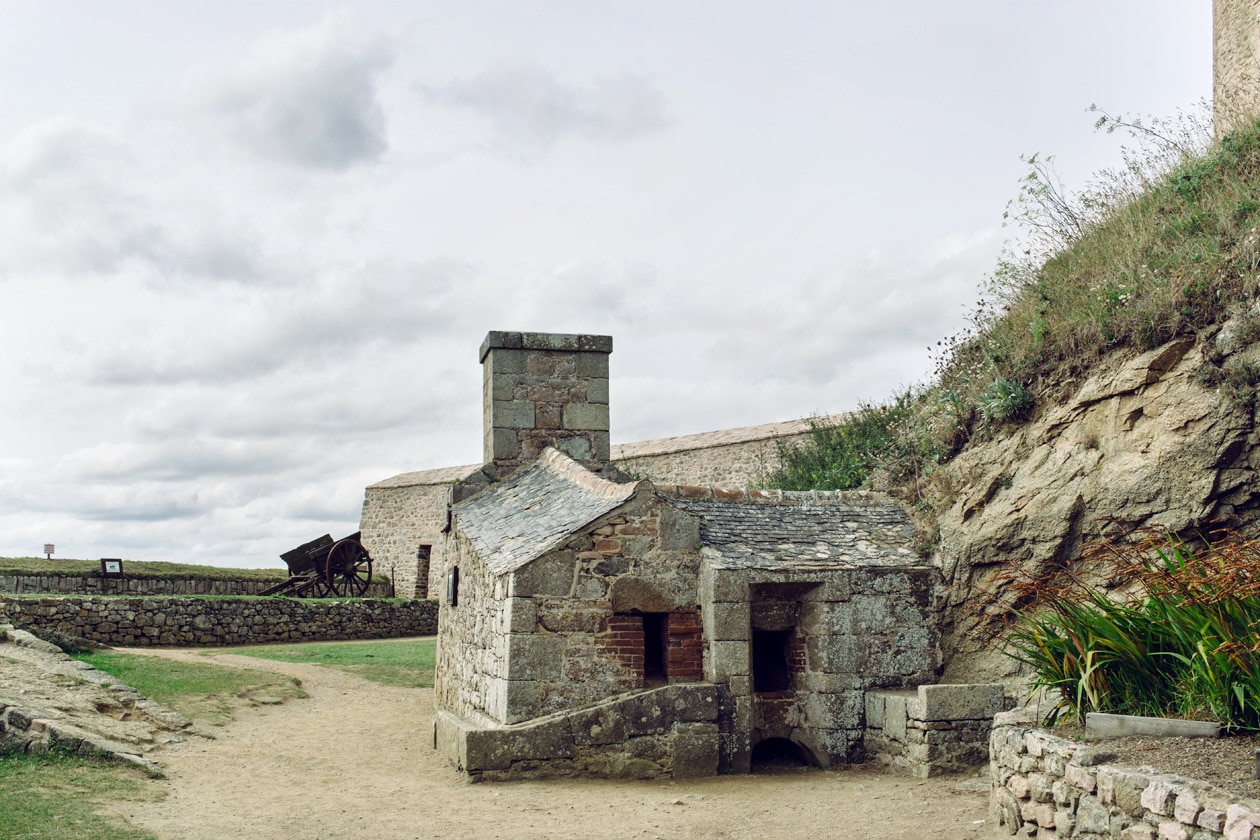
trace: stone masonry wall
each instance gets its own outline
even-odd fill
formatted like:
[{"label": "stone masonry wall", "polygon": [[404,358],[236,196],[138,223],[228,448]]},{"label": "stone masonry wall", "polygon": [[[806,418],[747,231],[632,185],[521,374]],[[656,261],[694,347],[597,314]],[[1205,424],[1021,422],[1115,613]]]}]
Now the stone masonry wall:
[{"label": "stone masonry wall", "polygon": [[924,778],[961,771],[986,764],[989,759],[989,740],[994,715],[1007,707],[1001,684],[937,684],[904,691],[873,691],[866,694],[865,752],[868,761],[917,778]]},{"label": "stone masonry wall", "polygon": [[612,698],[588,708],[562,712],[514,726],[479,728],[445,711],[436,712],[433,737],[437,749],[473,782],[565,777],[626,779],[679,778],[715,775],[720,769],[719,732],[726,723],[722,687],[705,684],[679,684]]},{"label": "stone masonry wall", "polygon": [[1026,713],[1010,712],[996,715],[990,739],[991,808],[1004,834],[1043,838],[1081,838],[1087,840],[1251,840],[1260,837],[1260,801],[1241,799],[1207,783],[1176,776],[1158,774],[1148,768],[1136,769],[1108,765],[1114,756],[1103,747],[1080,745],[1035,729]]},{"label": "stone masonry wall", "polygon": [[[393,575],[396,596],[425,598],[438,592],[441,562],[440,556],[444,543],[443,529],[446,525],[449,489],[461,467],[454,470],[430,471],[439,475],[434,478],[424,478],[425,483],[409,483],[404,475],[366,488],[360,523],[361,541],[373,559],[374,573]],[[421,545],[431,546],[428,564],[422,562],[417,556]]]},{"label": "stone masonry wall", "polygon": [[[708,646],[705,657],[705,680],[729,684],[733,705],[733,722],[730,734],[724,734],[723,755],[735,772],[748,772],[754,738],[782,737],[809,751],[822,766],[835,766],[863,760],[865,694],[872,688],[903,688],[935,682],[941,664],[935,614],[939,574],[931,567],[828,569],[725,568],[706,548],[700,578],[703,627]],[[802,587],[795,633],[805,644],[804,669],[792,675],[792,689],[766,696],[754,692],[752,637],[756,588],[775,587]]]},{"label": "stone masonry wall", "polygon": [[1213,89],[1215,134],[1219,138],[1248,117],[1253,117],[1260,113],[1260,0],[1213,0],[1213,28],[1214,32],[1213,67],[1214,72]]},{"label": "stone masonry wall", "polygon": [[[41,575],[0,575],[0,593],[27,594],[70,594],[147,596],[166,595],[256,595],[280,580],[215,580],[126,577],[122,579],[94,576],[45,574]],[[374,581],[369,586],[367,597],[389,597],[389,583],[382,581]]]},{"label": "stone masonry wall", "polygon": [[437,706],[461,716],[511,724],[565,709],[588,705],[646,684],[642,659],[631,654],[628,645],[637,643],[642,652],[642,623],[630,617],[631,612],[667,614],[666,678],[671,682],[700,679],[702,654],[696,597],[698,525],[695,519],[656,498],[650,497],[622,508],[557,549],[514,572],[499,577],[489,574],[463,536],[457,538],[458,551],[447,560],[460,568],[459,605],[441,607],[438,675]]},{"label": "stone masonry wall", "polygon": [[0,619],[16,626],[46,628],[108,645],[158,646],[222,645],[399,637],[436,634],[436,603],[429,601],[398,602],[369,599],[337,601],[274,598],[213,599],[190,597],[74,597],[0,598]]}]

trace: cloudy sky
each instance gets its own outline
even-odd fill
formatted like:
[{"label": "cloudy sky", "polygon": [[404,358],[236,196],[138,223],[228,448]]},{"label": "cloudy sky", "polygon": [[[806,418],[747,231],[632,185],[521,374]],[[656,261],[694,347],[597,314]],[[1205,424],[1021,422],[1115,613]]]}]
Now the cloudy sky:
[{"label": "cloudy sky", "polygon": [[109,557],[279,567],[278,553],[321,534],[356,531],[364,485],[399,472],[480,461],[480,343],[489,329],[613,334],[612,441],[626,442],[845,410],[926,376],[929,344],[957,330],[1002,242],[1001,213],[1024,171],[1020,154],[1053,153],[1069,185],[1119,161],[1119,138],[1094,134],[1088,106],[1165,116],[1211,94],[1209,0],[967,0],[888,3],[683,0],[322,3],[292,0],[199,3],[0,0],[0,556],[36,555],[47,541],[64,557]]}]

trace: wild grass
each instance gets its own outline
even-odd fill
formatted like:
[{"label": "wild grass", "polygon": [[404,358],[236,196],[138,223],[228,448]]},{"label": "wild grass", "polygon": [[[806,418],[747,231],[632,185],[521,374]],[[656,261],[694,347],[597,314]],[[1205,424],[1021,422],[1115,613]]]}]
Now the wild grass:
[{"label": "wild grass", "polygon": [[338,669],[381,684],[408,687],[432,687],[437,643],[431,639],[399,641],[379,641],[325,644],[278,645],[232,648],[231,653],[287,662],[318,664]]},{"label": "wild grass", "polygon": [[1032,670],[1034,689],[1049,689],[1058,701],[1047,717],[1049,723],[1064,715],[1079,718],[1092,711],[1216,720],[1227,730],[1260,732],[1260,640],[1254,631],[1260,624],[1260,543],[1226,535],[1195,553],[1185,542],[1148,535],[1142,541],[1112,540],[1093,547],[1087,559],[1092,562],[1106,561],[1114,582],[1137,595],[1116,599],[1083,582],[1068,570],[1015,585],[1027,603],[1008,637],[1007,652]]},{"label": "wild grass", "polygon": [[111,651],[75,655],[75,657],[125,682],[150,699],[167,706],[194,720],[222,726],[231,720],[233,710],[242,706],[275,705],[290,699],[307,697],[299,680],[290,677],[208,663],[192,664],[155,657]]},{"label": "wild grass", "polygon": [[93,838],[97,840],[153,840],[157,836],[129,825],[123,818],[102,813],[101,806],[120,800],[154,800],[162,794],[148,783],[143,769],[52,750],[42,753],[0,753],[0,837],[16,840],[63,840],[67,838]]}]

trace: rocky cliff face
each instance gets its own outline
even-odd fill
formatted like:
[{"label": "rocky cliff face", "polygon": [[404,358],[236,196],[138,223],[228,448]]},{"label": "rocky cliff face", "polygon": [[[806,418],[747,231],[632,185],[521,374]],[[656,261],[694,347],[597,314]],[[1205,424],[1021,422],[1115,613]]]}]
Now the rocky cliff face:
[{"label": "rocky cliff face", "polygon": [[[970,445],[940,473],[931,501],[939,512],[940,542],[935,558],[950,589],[945,634],[946,683],[1000,680],[1014,676],[1014,663],[1000,653],[1000,629],[1016,603],[1007,583],[1013,570],[1020,575],[1039,575],[1077,557],[1083,544],[1099,537],[1106,518],[1190,535],[1222,519],[1247,531],[1260,520],[1260,499],[1255,482],[1260,463],[1252,380],[1260,377],[1260,346],[1254,341],[1260,316],[1253,309],[1197,339],[1182,339],[1138,356],[1116,354],[1102,361],[1085,380],[1064,384],[1056,397],[1046,397],[1033,420],[992,440]],[[1232,385],[1216,385],[1228,371]]]}]

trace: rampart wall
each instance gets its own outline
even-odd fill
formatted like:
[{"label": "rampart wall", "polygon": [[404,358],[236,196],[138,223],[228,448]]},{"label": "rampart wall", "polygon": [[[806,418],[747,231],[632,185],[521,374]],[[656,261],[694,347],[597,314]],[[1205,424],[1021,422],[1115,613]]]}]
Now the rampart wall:
[{"label": "rampart wall", "polygon": [[0,597],[0,622],[24,628],[43,628],[109,645],[148,646],[222,645],[383,638],[436,634],[437,627],[437,602],[425,600],[400,601],[369,599],[339,601],[312,599],[264,598],[215,599],[190,597],[70,597]]}]

